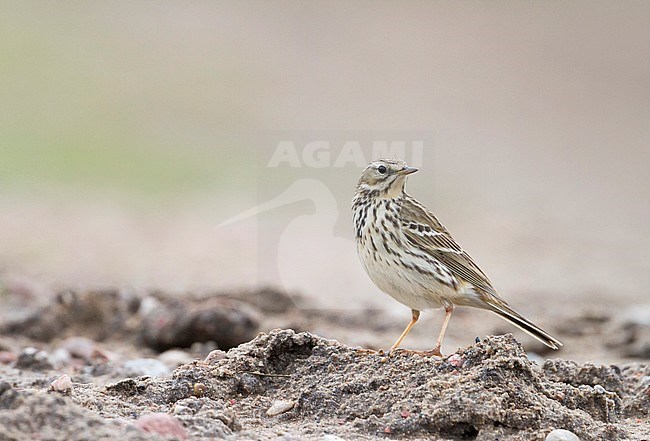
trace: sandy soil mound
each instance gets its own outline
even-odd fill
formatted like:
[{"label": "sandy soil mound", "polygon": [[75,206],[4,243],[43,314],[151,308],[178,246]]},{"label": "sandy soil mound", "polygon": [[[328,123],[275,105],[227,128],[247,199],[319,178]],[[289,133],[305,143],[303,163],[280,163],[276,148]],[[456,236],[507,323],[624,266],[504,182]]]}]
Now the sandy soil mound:
[{"label": "sandy soil mound", "polygon": [[227,352],[215,350],[207,358],[179,366],[171,376],[129,378],[102,386],[79,382],[74,377],[72,386],[50,387],[51,371],[25,381],[18,370],[2,366],[2,377],[10,380],[0,384],[0,439],[160,439],[161,435],[183,439],[265,439],[282,437],[286,439],[359,438],[474,440],[543,440],[553,428],[569,429],[583,440],[642,439],[640,434],[650,428],[647,422],[650,399],[650,370],[646,365],[614,366],[579,365],[570,361],[550,360],[540,366],[528,360],[520,344],[509,335],[489,338],[441,359],[402,352],[388,355],[355,349],[307,333],[279,330],[258,337]]}]

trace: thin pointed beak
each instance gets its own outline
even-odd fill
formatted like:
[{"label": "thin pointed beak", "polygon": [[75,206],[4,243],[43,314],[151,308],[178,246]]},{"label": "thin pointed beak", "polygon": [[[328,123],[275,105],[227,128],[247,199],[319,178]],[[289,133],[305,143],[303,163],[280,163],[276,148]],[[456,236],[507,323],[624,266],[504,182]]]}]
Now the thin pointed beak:
[{"label": "thin pointed beak", "polygon": [[413,167],[406,167],[398,172],[400,173],[398,174],[407,175],[414,173],[418,171],[418,169]]}]

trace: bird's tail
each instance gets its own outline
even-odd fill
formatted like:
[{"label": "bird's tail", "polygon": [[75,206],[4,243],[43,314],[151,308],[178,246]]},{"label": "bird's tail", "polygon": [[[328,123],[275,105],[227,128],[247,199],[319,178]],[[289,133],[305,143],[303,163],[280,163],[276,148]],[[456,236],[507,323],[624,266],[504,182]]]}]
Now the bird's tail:
[{"label": "bird's tail", "polygon": [[489,309],[507,321],[521,329],[547,346],[556,350],[563,346],[561,342],[543,330],[526,318],[512,309],[506,304],[495,299],[490,299],[485,301],[489,305]]}]

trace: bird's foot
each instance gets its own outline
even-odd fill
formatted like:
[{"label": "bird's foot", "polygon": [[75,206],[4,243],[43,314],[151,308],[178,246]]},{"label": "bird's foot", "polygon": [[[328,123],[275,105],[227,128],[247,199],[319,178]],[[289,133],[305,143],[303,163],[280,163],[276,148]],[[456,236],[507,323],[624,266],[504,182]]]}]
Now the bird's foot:
[{"label": "bird's foot", "polygon": [[432,356],[443,357],[443,355],[441,352],[439,347],[436,347],[436,348],[426,351],[421,351],[421,355],[428,356]]}]

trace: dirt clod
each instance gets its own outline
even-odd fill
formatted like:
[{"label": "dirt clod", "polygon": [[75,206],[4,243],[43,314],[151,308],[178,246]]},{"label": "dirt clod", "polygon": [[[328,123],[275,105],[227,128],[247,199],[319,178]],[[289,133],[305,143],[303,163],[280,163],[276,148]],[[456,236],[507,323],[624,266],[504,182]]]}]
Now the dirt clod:
[{"label": "dirt clod", "polygon": [[[556,359],[540,365],[530,361],[520,344],[510,335],[490,337],[442,358],[407,352],[394,356],[354,348],[307,333],[297,333],[291,330],[276,330],[226,351],[217,351],[179,366],[170,376],[124,378],[123,359],[80,358],[83,363],[27,370],[0,364],[0,376],[8,380],[0,383],[0,439],[38,438],[47,433],[52,440],[103,439],[141,440],[166,438],[202,440],[213,439],[383,439],[502,440],[542,440],[558,429],[569,431],[584,441],[633,439],[646,430],[650,395],[650,369],[644,364],[620,364],[607,366]],[[50,383],[65,373],[75,385],[66,395],[48,391]],[[39,350],[29,350],[32,359]]]},{"label": "dirt clod", "polygon": [[259,322],[256,311],[250,306],[239,301],[219,298],[213,298],[197,302],[185,302],[169,300],[161,303],[145,314],[140,332],[141,338],[146,345],[157,350],[164,350],[177,347],[189,347],[196,342],[215,341],[220,348],[228,349],[253,338],[257,332]]}]

